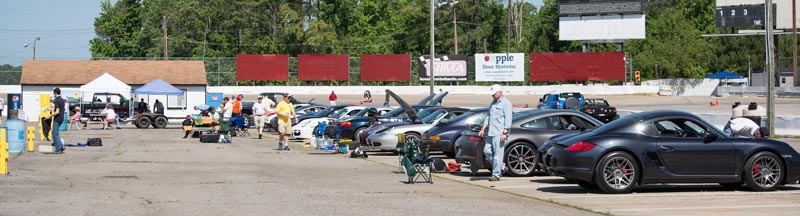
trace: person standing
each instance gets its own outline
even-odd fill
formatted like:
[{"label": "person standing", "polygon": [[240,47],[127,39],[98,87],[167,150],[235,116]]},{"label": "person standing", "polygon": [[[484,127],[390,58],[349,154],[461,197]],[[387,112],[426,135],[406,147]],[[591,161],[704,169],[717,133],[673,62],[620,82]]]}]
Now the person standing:
[{"label": "person standing", "polygon": [[485,158],[489,158],[492,163],[492,175],[489,179],[489,181],[499,181],[502,173],[501,172],[504,166],[503,159],[504,154],[505,142],[510,132],[510,128],[512,120],[512,104],[508,99],[503,96],[501,86],[495,83],[490,90],[493,100],[490,104],[488,115],[485,119],[482,127],[479,133],[479,136],[487,135],[486,142],[484,149],[484,154]]},{"label": "person standing", "polygon": [[262,139],[262,133],[263,127],[266,122],[266,114],[270,112],[271,107],[275,105],[273,101],[269,99],[264,100],[262,97],[258,97],[252,108],[254,116],[254,121],[257,126],[258,130],[258,139]]},{"label": "person standing", "polygon": [[336,101],[338,98],[336,94],[335,95],[334,91],[331,91],[331,94],[329,96],[330,105],[333,106],[335,106],[336,105]]},{"label": "person standing", "polygon": [[292,132],[292,124],[291,119],[293,116],[296,123],[297,117],[293,105],[290,101],[291,95],[287,93],[283,93],[283,100],[277,104],[276,108],[276,112],[278,116],[278,130],[280,135],[278,149],[281,150],[290,150],[288,144],[289,136]]},{"label": "person standing", "polygon": [[726,124],[723,131],[732,136],[744,137],[759,138],[769,137],[770,133],[769,128],[765,127],[761,127],[753,121],[747,118],[736,118],[731,120]]},{"label": "person standing", "polygon": [[61,92],[60,88],[54,88],[53,92],[55,96],[54,105],[54,110],[51,121],[53,120],[52,124],[53,126],[51,131],[52,133],[52,138],[54,142],[55,150],[54,148],[54,153],[61,154],[64,152],[63,144],[60,138],[59,133],[59,128],[62,123],[61,119],[64,119],[65,115],[64,116],[65,110],[63,109],[65,102],[61,97]]},{"label": "person standing", "polygon": [[233,106],[229,98],[227,97],[225,97],[221,106],[221,111],[223,119],[225,117],[226,117],[230,118],[232,115],[232,110]]},{"label": "person standing", "polygon": [[4,111],[5,107],[5,103],[4,98],[3,100],[1,96],[0,98],[0,122],[2,119],[2,115],[3,117],[2,112]]},{"label": "person standing", "polygon": [[154,113],[160,114],[164,114],[164,107],[162,103],[157,99],[156,98],[154,105]]},{"label": "person standing", "polygon": [[139,113],[143,113],[147,112],[147,103],[144,102],[144,98],[141,98],[139,103],[137,105],[137,112]]},{"label": "person standing", "polygon": [[242,98],[242,95],[238,95],[232,102],[232,116],[235,117],[241,117],[241,110],[242,106],[241,102]]}]

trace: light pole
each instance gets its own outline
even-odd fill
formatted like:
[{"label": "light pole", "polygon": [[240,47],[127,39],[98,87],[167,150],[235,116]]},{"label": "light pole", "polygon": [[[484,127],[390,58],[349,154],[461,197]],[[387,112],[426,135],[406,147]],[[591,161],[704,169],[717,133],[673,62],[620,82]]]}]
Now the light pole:
[{"label": "light pole", "polygon": [[[36,37],[33,41],[32,43],[33,55],[33,60],[36,60],[36,44],[39,39],[40,41],[40,37]],[[23,46],[27,48],[30,45],[32,44],[30,43],[28,43]]]},{"label": "light pole", "polygon": [[430,3],[430,54],[429,67],[430,75],[429,73],[430,83],[430,94],[434,94],[434,60],[435,56],[434,41],[435,37],[434,34],[434,18],[435,0],[431,0]]}]

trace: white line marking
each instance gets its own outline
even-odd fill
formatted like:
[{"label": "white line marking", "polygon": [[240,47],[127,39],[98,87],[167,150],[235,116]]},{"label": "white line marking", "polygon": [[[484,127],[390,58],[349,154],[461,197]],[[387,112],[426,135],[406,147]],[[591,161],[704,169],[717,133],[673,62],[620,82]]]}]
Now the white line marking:
[{"label": "white line marking", "polygon": [[622,209],[610,210],[613,211],[641,211],[664,210],[691,210],[714,209],[733,209],[756,208],[763,208],[786,207],[800,207],[800,205],[763,205],[759,206],[727,206],[705,207],[681,207],[659,208],[649,208],[627,209]]}]

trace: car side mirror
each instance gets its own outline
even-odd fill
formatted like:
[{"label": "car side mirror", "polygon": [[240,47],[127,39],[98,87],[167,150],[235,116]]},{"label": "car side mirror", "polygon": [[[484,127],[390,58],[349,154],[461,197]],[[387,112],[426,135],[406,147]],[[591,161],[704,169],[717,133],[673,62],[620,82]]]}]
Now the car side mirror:
[{"label": "car side mirror", "polygon": [[709,143],[714,141],[720,137],[716,134],[712,133],[708,133],[704,138],[704,143]]}]

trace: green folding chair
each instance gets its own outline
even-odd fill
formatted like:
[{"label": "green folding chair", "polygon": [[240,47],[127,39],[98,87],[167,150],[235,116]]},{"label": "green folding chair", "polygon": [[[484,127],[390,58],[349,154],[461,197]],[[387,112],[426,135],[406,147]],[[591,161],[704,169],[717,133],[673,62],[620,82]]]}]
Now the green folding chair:
[{"label": "green folding chair", "polygon": [[411,142],[406,141],[404,136],[400,135],[397,139],[404,141],[397,144],[398,152],[400,156],[400,169],[406,173],[408,177],[408,183],[413,184],[421,179],[428,183],[433,184],[432,174],[433,158],[431,157],[427,148],[423,148],[419,140]]}]

